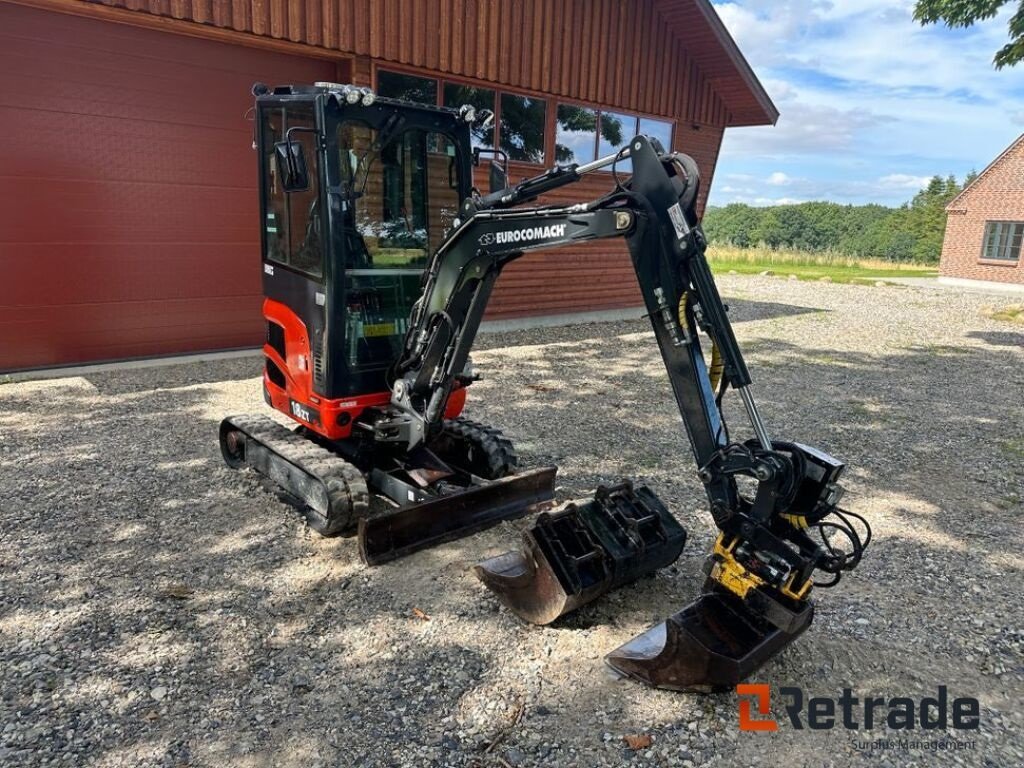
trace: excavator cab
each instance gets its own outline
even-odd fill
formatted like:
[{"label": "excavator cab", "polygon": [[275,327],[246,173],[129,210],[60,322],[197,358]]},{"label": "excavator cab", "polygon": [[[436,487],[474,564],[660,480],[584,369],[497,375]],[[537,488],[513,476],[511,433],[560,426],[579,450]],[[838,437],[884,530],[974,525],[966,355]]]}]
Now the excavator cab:
[{"label": "excavator cab", "polygon": [[[390,399],[385,373],[399,354],[413,305],[420,295],[423,271],[457,215],[460,203],[469,195],[471,178],[470,125],[459,112],[376,98],[367,88],[286,86],[259,94],[256,101],[256,137],[260,172],[264,314],[267,326],[264,385],[266,401],[327,440],[347,439],[359,414]],[[465,395],[453,396],[448,415],[458,417]]]}]

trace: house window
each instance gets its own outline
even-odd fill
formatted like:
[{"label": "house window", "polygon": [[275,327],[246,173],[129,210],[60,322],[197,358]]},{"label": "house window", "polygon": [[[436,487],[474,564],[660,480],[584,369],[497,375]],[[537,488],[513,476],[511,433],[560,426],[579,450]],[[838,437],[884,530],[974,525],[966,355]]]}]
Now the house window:
[{"label": "house window", "polygon": [[1024,222],[1011,222],[989,221],[986,225],[982,254],[982,259],[1015,263],[1019,261],[1024,233]]},{"label": "house window", "polygon": [[[619,152],[635,135],[644,135],[656,140],[666,152],[671,150],[673,122],[608,111],[601,111],[570,104],[559,104],[556,123],[556,162],[581,164]],[[626,172],[631,170],[630,159],[622,159],[616,165],[616,170]]]},{"label": "house window", "polygon": [[[458,83],[446,82],[444,86],[444,106],[458,108],[464,105],[471,105],[477,110],[478,114],[483,110],[495,111],[495,91],[490,89],[475,87]],[[477,125],[471,128],[471,139],[473,147],[491,148],[495,147],[495,126],[485,129]]]},{"label": "house window", "polygon": [[546,100],[514,94],[502,93],[500,101],[501,112],[500,125],[500,146],[508,155],[511,160],[535,163],[543,163],[545,159],[545,138]]},{"label": "house window", "polygon": [[658,120],[650,118],[641,117],[639,120],[638,134],[647,136],[658,141],[666,152],[672,152],[672,123],[667,121]]},{"label": "house window", "polygon": [[597,144],[597,124],[598,114],[596,110],[580,106],[567,104],[559,104],[557,110],[555,154],[556,162],[562,164],[576,163],[582,164],[596,160]]},{"label": "house window", "polygon": [[434,105],[438,104],[438,83],[435,79],[381,70],[377,74],[377,93],[382,97],[429,104]]},{"label": "house window", "polygon": [[[600,115],[600,135],[598,151],[599,156],[603,157],[618,152],[636,135],[637,123],[637,116],[603,111]],[[623,159],[616,164],[616,171],[631,172],[631,161]]]},{"label": "house window", "polygon": [[[539,97],[500,92],[490,88],[381,69],[377,71],[377,93],[383,97],[456,108],[468,104],[478,109],[494,111],[499,117],[496,126],[486,129],[476,125],[471,128],[472,146],[482,148],[500,147],[512,161],[545,164],[547,100]],[[584,164],[619,151],[636,135],[642,134],[658,141],[667,152],[672,148],[673,122],[572,104],[557,104],[554,144],[556,164]],[[622,159],[616,165],[616,171],[628,173],[632,170],[630,159]]]}]

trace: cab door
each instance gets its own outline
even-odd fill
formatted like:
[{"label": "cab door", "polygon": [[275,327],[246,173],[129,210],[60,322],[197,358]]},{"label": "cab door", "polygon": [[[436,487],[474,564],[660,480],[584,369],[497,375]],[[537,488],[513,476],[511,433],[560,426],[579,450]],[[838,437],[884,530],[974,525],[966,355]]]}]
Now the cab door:
[{"label": "cab door", "polygon": [[[319,417],[315,408],[308,407],[324,390],[323,378],[326,298],[325,279],[326,243],[322,197],[323,158],[316,101],[312,99],[284,99],[259,105],[259,145],[262,149],[261,165],[264,314],[267,321],[266,372],[270,382],[288,393],[289,402],[272,404],[311,424],[318,425]],[[287,146],[289,142],[297,146],[305,167],[305,186],[286,190],[287,153],[297,151]]]}]

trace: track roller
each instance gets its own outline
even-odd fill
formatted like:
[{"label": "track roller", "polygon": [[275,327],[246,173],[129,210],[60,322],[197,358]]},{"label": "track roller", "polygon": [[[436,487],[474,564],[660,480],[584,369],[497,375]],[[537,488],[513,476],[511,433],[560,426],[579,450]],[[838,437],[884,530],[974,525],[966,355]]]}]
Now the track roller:
[{"label": "track roller", "polygon": [[358,468],[324,448],[266,417],[245,415],[225,418],[220,425],[220,447],[227,466],[235,469],[250,467],[273,481],[291,496],[313,530],[325,536],[332,536],[351,531],[367,513],[369,496],[365,480]]}]

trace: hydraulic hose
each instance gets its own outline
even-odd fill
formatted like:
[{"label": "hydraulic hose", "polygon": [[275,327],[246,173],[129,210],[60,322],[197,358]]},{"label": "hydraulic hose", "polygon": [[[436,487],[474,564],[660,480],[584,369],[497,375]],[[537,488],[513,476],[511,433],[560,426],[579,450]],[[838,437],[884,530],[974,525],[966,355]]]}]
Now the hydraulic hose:
[{"label": "hydraulic hose", "polygon": [[[717,392],[721,383],[724,372],[725,362],[720,350],[714,339],[711,337],[711,360],[709,368],[709,376],[712,392]],[[685,329],[687,325],[686,316],[686,311],[688,299],[688,292],[683,292],[678,308],[678,318],[681,328]]]}]

